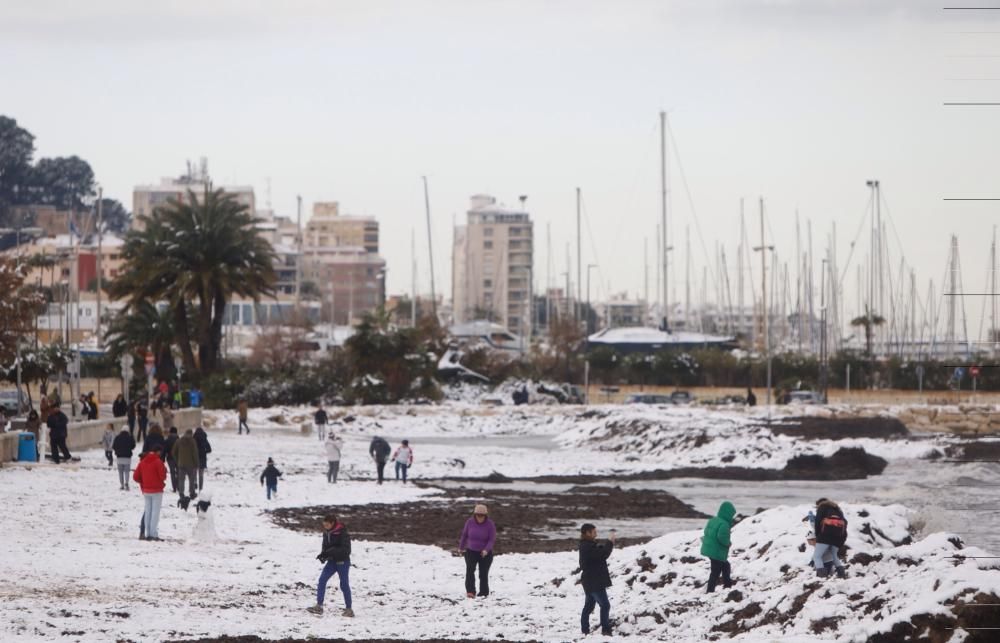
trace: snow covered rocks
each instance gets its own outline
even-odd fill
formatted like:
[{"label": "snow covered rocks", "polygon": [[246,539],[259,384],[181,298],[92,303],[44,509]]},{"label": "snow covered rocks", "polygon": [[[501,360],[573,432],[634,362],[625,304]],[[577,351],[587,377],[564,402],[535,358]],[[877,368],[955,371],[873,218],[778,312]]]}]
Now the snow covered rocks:
[{"label": "snow covered rocks", "polygon": [[957,641],[987,641],[994,631],[976,628],[1000,626],[1000,609],[970,605],[1000,602],[1000,576],[997,559],[977,559],[988,554],[976,548],[966,548],[955,536],[939,533],[911,543],[909,511],[901,506],[842,505],[850,524],[845,559],[848,566],[848,579],[819,578],[810,565],[812,549],[805,546],[799,524],[809,507],[778,507],[745,519],[733,527],[730,557],[735,588],[707,595],[705,585],[709,570],[708,560],[699,555],[700,532],[674,533],[624,551],[612,559],[612,574],[616,583],[611,595],[619,633],[642,638],[680,641],[733,640],[869,641],[883,643],[912,640]]}]

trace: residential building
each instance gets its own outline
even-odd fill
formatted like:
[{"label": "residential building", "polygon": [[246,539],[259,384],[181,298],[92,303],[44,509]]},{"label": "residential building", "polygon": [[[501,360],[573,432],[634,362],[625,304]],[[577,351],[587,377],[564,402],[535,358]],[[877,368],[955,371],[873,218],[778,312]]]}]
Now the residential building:
[{"label": "residential building", "polygon": [[339,202],[318,202],[313,204],[313,213],[305,228],[304,236],[309,245],[323,247],[362,247],[367,252],[375,254],[379,253],[379,224],[373,216],[340,215]]},{"label": "residential building", "polygon": [[630,300],[625,293],[613,294],[608,301],[600,303],[595,306],[598,317],[606,328],[635,327],[645,326],[645,319],[647,307],[646,302],[639,300]]},{"label": "residential building", "polygon": [[189,192],[201,200],[205,192],[221,188],[226,194],[233,196],[236,202],[246,206],[252,214],[257,212],[253,186],[231,186],[215,185],[206,173],[194,175],[190,173],[178,178],[162,178],[159,185],[136,185],[133,191],[133,210],[132,227],[140,230],[144,227],[142,217],[151,215],[155,208],[165,205],[171,199],[187,203]]},{"label": "residential building", "polygon": [[479,194],[471,197],[466,224],[455,227],[453,243],[453,264],[452,287],[455,324],[483,319],[495,322],[517,335],[530,333],[530,299],[533,264],[533,225],[526,211],[499,205],[493,196]]},{"label": "residential building", "polygon": [[359,247],[310,246],[303,247],[303,271],[302,280],[314,282],[319,289],[322,305],[322,320],[340,325],[357,323],[365,312],[372,312],[385,303],[385,285],[386,263],[384,259]]}]

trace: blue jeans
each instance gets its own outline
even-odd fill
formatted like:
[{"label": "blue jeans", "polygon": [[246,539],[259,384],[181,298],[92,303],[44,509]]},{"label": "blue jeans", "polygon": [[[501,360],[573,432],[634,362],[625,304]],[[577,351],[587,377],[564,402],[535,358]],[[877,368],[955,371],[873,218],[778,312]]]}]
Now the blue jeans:
[{"label": "blue jeans", "polygon": [[586,592],[586,598],[581,617],[581,629],[584,634],[590,633],[589,618],[597,604],[600,608],[599,614],[601,628],[603,632],[610,632],[611,627],[609,615],[610,611],[610,602],[608,598],[606,589],[601,589],[596,591]]},{"label": "blue jeans", "polygon": [[395,465],[395,471],[396,479],[399,480],[402,473],[402,479],[404,483],[407,481],[407,473],[409,465],[399,461],[397,461]]},{"label": "blue jeans", "polygon": [[144,511],[145,533],[147,539],[152,538],[158,538],[158,526],[162,502],[163,493],[143,493],[144,503]]},{"label": "blue jeans", "polygon": [[346,608],[350,609],[352,605],[351,589],[349,583],[349,574],[350,562],[337,563],[331,560],[325,564],[318,581],[317,592],[317,605],[323,605],[327,583],[335,575],[339,575],[340,583],[340,588],[344,598]]},{"label": "blue jeans", "polygon": [[826,544],[818,543],[815,546],[813,561],[816,570],[824,569],[824,558],[830,558],[835,567],[839,569],[845,569],[843,564],[839,559],[838,554],[839,546]]},{"label": "blue jeans", "polygon": [[275,481],[274,483],[268,482],[266,483],[267,499],[270,500],[272,496],[272,493],[276,495],[277,487],[277,482]]}]

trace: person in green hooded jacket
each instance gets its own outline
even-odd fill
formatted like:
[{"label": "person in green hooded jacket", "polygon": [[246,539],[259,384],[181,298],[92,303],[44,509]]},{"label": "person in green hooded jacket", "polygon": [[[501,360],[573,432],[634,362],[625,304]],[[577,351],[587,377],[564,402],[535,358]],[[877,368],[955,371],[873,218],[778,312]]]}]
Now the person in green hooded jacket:
[{"label": "person in green hooded jacket", "polygon": [[736,512],[734,505],[730,501],[725,501],[721,504],[716,516],[709,520],[704,530],[701,549],[701,554],[709,558],[710,562],[710,574],[707,587],[709,593],[714,592],[721,574],[724,588],[730,588],[732,584],[730,575],[731,569],[728,557],[731,542],[730,534]]}]

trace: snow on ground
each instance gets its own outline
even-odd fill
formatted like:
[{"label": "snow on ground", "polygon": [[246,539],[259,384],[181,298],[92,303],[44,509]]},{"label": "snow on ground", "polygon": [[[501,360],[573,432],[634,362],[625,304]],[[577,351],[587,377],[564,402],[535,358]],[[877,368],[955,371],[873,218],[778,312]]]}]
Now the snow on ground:
[{"label": "snow on ground", "polygon": [[[581,417],[583,409],[505,410],[490,414],[420,407],[390,409],[350,409],[356,420],[336,427],[346,439],[341,483],[327,485],[322,443],[298,429],[310,416],[310,409],[254,409],[250,416],[251,435],[236,436],[233,414],[209,412],[205,418],[213,448],[205,487],[213,492],[213,510],[220,541],[212,545],[188,542],[197,517],[174,506],[166,493],[160,528],[162,544],[137,540],[142,503],[138,490],[121,491],[100,450],[85,451],[80,465],[0,468],[0,493],[5,511],[0,562],[0,640],[148,641],[227,634],[255,634],[266,637],[422,638],[437,637],[559,641],[577,640],[581,593],[572,574],[577,565],[576,552],[499,556],[491,574],[492,596],[484,600],[464,599],[462,562],[449,551],[400,543],[355,542],[352,575],[356,619],[345,619],[332,612],[319,619],[302,611],[313,602],[320,537],[274,526],[265,512],[270,507],[407,502],[436,493],[394,483],[376,487],[366,449],[376,431],[393,440],[415,436],[416,476],[485,475],[496,469],[511,476],[666,467],[708,458],[694,446],[686,456],[657,452],[655,464],[627,461],[622,453],[592,450],[581,437],[603,426],[607,418]],[[763,621],[772,608],[780,610],[812,581],[803,565],[801,507],[771,509],[734,528],[734,574],[743,580],[744,601],[724,603],[724,593],[705,598],[697,585],[707,574],[707,563],[681,560],[696,555],[698,532],[677,532],[613,555],[613,613],[632,640],[701,641],[736,608],[759,602],[762,612],[742,619],[747,624]],[[797,615],[750,632],[738,631],[735,640],[760,641],[757,631],[807,640],[812,621],[829,615],[845,618],[823,638],[862,641],[864,632],[881,631],[919,611],[939,611],[941,602],[968,586],[998,592],[996,571],[981,571],[983,561],[955,562],[944,557],[956,551],[945,535],[935,534],[914,545],[898,547],[883,539],[861,539],[859,513],[893,541],[905,536],[908,514],[902,507],[848,507],[855,551],[882,553],[882,559],[867,566],[854,565],[849,581],[832,580],[811,595]],[[669,431],[721,431],[738,451],[762,438],[739,435],[748,428],[717,413],[715,419],[679,410],[656,416]],[[285,474],[276,500],[268,502],[257,478],[269,456]],[[884,598],[879,619],[850,612],[852,605]],[[645,581],[636,578],[643,551],[658,567]],[[620,420],[649,418],[657,410],[622,410]],[[647,585],[671,570],[678,575],[657,591]],[[334,581],[329,587],[327,607],[339,608],[341,599]],[[776,439],[774,449],[790,454],[803,447]],[[547,438],[560,434],[564,450],[553,452]],[[755,455],[745,460],[764,467],[773,459]],[[503,445],[496,435],[518,436]],[[911,566],[895,562],[905,558],[920,562]]]}]

